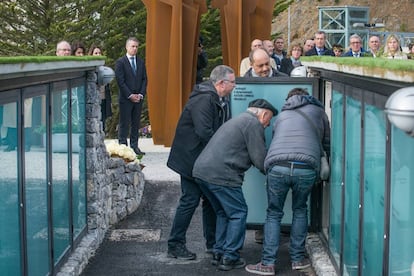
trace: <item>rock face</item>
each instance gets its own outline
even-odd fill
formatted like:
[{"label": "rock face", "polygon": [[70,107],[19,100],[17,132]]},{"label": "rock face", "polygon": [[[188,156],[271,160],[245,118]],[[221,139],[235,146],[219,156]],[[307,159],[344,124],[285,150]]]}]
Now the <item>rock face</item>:
[{"label": "rock face", "polygon": [[[291,43],[301,43],[307,38],[312,38],[314,34],[318,29],[319,15],[319,11],[318,7],[333,6],[343,7],[350,6],[369,7],[369,13],[370,23],[385,23],[385,28],[379,31],[400,32],[414,32],[414,18],[411,13],[414,9],[414,0],[391,1],[387,0],[337,0],[333,1],[323,0],[294,0],[290,6],[290,39]],[[288,36],[288,9],[274,18],[272,26],[272,34],[281,34],[287,42]],[[414,42],[414,37],[411,41]]]}]

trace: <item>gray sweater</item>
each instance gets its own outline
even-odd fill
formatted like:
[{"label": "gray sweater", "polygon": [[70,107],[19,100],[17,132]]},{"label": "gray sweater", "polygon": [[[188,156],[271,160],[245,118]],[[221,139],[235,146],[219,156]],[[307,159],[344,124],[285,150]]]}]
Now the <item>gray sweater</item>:
[{"label": "gray sweater", "polygon": [[264,133],[264,128],[255,115],[247,111],[228,121],[219,128],[197,159],[194,165],[193,172],[193,177],[198,178],[212,184],[237,187],[242,185],[244,177],[244,173],[253,165],[264,173],[264,160],[266,153]]}]

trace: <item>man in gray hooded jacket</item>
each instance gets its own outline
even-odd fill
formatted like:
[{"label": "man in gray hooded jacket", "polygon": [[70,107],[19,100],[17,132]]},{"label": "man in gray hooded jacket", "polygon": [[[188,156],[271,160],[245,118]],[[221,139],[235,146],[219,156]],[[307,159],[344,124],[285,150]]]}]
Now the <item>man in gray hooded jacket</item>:
[{"label": "man in gray hooded jacket", "polygon": [[273,137],[264,164],[267,175],[267,193],[268,203],[267,214],[264,229],[264,241],[261,262],[252,265],[248,265],[244,268],[249,272],[261,275],[274,275],[280,238],[280,226],[283,215],[283,209],[288,191],[292,188],[292,206],[293,214],[290,238],[290,256],[293,270],[305,269],[310,266],[310,261],[305,256],[305,241],[308,227],[307,200],[314,184],[319,179],[320,161],[324,149],[329,157],[330,141],[330,130],[328,118],[321,103],[315,98],[311,96],[302,88],[294,88],[289,92],[286,102],[274,123],[273,130]]}]

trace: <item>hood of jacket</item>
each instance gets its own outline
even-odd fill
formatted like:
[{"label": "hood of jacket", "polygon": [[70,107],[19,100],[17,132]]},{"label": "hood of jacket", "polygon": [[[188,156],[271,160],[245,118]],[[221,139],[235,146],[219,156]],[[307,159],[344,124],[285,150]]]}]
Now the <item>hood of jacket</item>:
[{"label": "hood of jacket", "polygon": [[200,94],[209,93],[214,96],[214,97],[218,102],[219,100],[219,96],[217,93],[217,91],[212,82],[213,81],[206,81],[195,85],[192,92],[189,97],[191,98],[200,95]]},{"label": "hood of jacket", "polygon": [[314,97],[310,95],[295,95],[290,97],[282,107],[282,111],[287,110],[292,110],[306,105],[311,104],[321,107],[323,109],[324,107],[322,103],[317,99]]}]

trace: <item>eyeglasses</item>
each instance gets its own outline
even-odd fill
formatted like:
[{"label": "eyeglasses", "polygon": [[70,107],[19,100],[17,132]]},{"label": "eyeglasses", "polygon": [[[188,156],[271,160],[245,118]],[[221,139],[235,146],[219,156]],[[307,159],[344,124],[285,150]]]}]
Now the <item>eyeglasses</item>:
[{"label": "eyeglasses", "polygon": [[72,50],[70,49],[58,49],[58,51],[62,51],[69,52]]},{"label": "eyeglasses", "polygon": [[226,81],[231,83],[234,84],[237,82],[234,80],[223,79],[224,83]]},{"label": "eyeglasses", "polygon": [[352,42],[349,44],[360,44],[362,42],[357,41],[359,42]]}]

